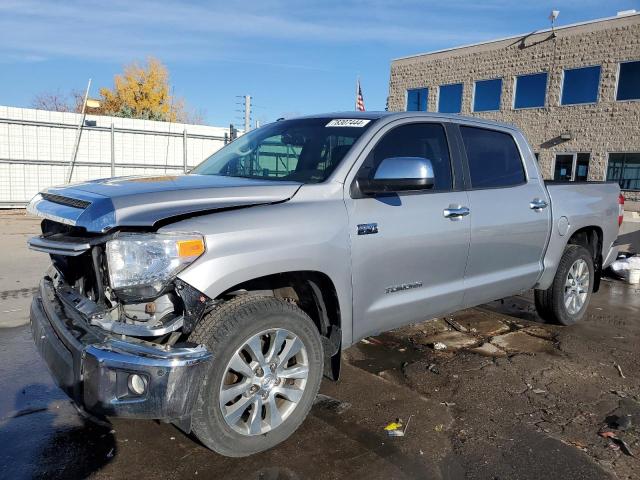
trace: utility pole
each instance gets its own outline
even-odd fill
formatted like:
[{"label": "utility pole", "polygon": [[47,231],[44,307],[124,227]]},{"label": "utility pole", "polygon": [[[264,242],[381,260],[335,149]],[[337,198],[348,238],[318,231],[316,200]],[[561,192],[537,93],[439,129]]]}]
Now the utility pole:
[{"label": "utility pole", "polygon": [[245,133],[249,131],[250,130],[251,108],[251,96],[249,95],[245,95],[244,98],[244,127]]},{"label": "utility pole", "polygon": [[244,123],[244,131],[245,133],[251,130],[252,112],[252,95],[237,95],[238,100],[236,102],[237,107],[235,111],[239,113],[235,118],[237,121],[236,125],[239,127]]},{"label": "utility pole", "polygon": [[86,109],[89,92],[91,84],[91,79],[89,79],[83,102],[81,115],[81,119],[76,132],[76,137],[68,174],[67,179],[67,183],[71,182],[74,166],[76,160],[80,142],[82,130],[85,121],[86,115]]}]

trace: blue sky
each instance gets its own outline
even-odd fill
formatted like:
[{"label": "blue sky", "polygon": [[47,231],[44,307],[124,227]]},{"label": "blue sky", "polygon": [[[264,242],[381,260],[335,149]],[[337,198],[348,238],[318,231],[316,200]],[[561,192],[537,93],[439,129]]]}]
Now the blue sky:
[{"label": "blue sky", "polygon": [[325,0],[291,1],[270,0],[233,2],[121,0],[84,1],[0,0],[0,105],[29,106],[35,94],[47,91],[82,90],[91,76],[96,87],[112,85],[113,77],[127,63],[154,55],[168,66],[176,94],[183,97],[191,107],[203,110],[208,124],[223,125],[240,121],[236,95],[251,94],[254,98],[254,117],[263,122],[290,115],[353,109],[356,76],[360,75],[367,110],[384,110],[387,95],[390,60],[402,56],[547,28],[550,9],[560,9],[559,25],[614,15],[621,10],[640,9],[640,0],[569,0],[565,1],[449,0],[420,1],[416,0]]}]

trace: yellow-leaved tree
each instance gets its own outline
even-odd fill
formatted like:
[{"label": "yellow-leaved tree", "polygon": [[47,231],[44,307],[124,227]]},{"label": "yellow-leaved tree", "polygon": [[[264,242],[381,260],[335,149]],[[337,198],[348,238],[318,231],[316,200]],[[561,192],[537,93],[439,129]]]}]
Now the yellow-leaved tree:
[{"label": "yellow-leaved tree", "polygon": [[167,69],[158,59],[149,57],[145,66],[134,63],[125,66],[123,73],[115,76],[113,89],[105,88],[100,88],[101,105],[97,113],[122,117],[163,121],[195,121],[193,117],[199,115],[186,113],[184,101],[171,95],[169,83],[169,75]]}]

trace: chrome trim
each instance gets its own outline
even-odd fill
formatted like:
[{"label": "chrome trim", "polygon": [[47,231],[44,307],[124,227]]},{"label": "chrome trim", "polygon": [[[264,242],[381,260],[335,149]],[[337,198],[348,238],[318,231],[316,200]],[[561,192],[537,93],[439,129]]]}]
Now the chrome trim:
[{"label": "chrome trim", "polygon": [[184,316],[178,316],[166,323],[154,326],[143,325],[142,323],[134,324],[119,321],[115,321],[111,318],[102,318],[98,316],[92,316],[90,322],[90,324],[109,332],[131,336],[147,337],[158,336],[175,331],[182,327],[184,323]]},{"label": "chrome trim", "polygon": [[[98,328],[90,327],[73,316],[69,316],[56,296],[51,280],[43,280],[32,303],[30,316],[33,340],[57,384],[82,408],[95,414],[119,417],[170,420],[187,418],[191,414],[212,357],[211,353],[202,345],[191,347],[167,347],[133,339],[126,341],[104,335]],[[127,388],[128,376],[134,373],[143,376],[147,383],[146,392],[138,395]]]},{"label": "chrome trim", "polygon": [[89,354],[97,358],[100,363],[104,363],[108,366],[122,366],[127,365],[134,367],[169,367],[173,368],[191,366],[210,360],[212,355],[203,344],[192,347],[173,347],[167,350],[152,346],[111,339],[99,344],[88,345],[84,350]]},{"label": "chrome trim", "polygon": [[539,211],[547,207],[549,205],[548,204],[545,200],[541,200],[541,199],[536,198],[531,201],[529,205],[530,209],[537,211]]},{"label": "chrome trim", "polygon": [[423,286],[423,282],[419,281],[415,281],[417,282],[405,283],[398,285],[396,285],[385,288],[385,294],[394,293],[400,291],[408,290],[417,288],[421,288]]},{"label": "chrome trim", "polygon": [[359,235],[363,235],[376,234],[379,232],[377,223],[368,223],[366,224],[358,224],[357,227],[357,234]]},{"label": "chrome trim", "polygon": [[443,211],[444,218],[449,218],[453,220],[456,220],[462,217],[466,216],[470,214],[469,208],[460,206],[451,206]]},{"label": "chrome trim", "polygon": [[89,250],[92,246],[87,242],[69,242],[53,240],[40,236],[32,237],[27,241],[28,248],[32,250],[56,255],[69,256],[78,256]]},{"label": "chrome trim", "polygon": [[384,159],[380,164],[377,169],[374,176],[374,180],[392,180],[415,179],[434,180],[434,172],[432,162],[428,159],[420,157],[390,157]]}]

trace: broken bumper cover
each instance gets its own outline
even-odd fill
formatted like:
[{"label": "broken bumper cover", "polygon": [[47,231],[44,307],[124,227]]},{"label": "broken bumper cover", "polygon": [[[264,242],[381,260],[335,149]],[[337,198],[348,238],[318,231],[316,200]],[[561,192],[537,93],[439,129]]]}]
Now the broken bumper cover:
[{"label": "broken bumper cover", "polygon": [[[116,339],[87,326],[80,318],[74,318],[74,312],[67,312],[57,297],[50,279],[41,281],[39,292],[34,296],[30,314],[31,328],[34,342],[57,384],[83,409],[96,415],[166,420],[177,420],[189,417],[205,375],[211,356],[205,347],[161,349],[141,342],[135,343]],[[146,387],[144,393],[137,395],[129,389],[129,377],[134,374],[141,376]]]}]

